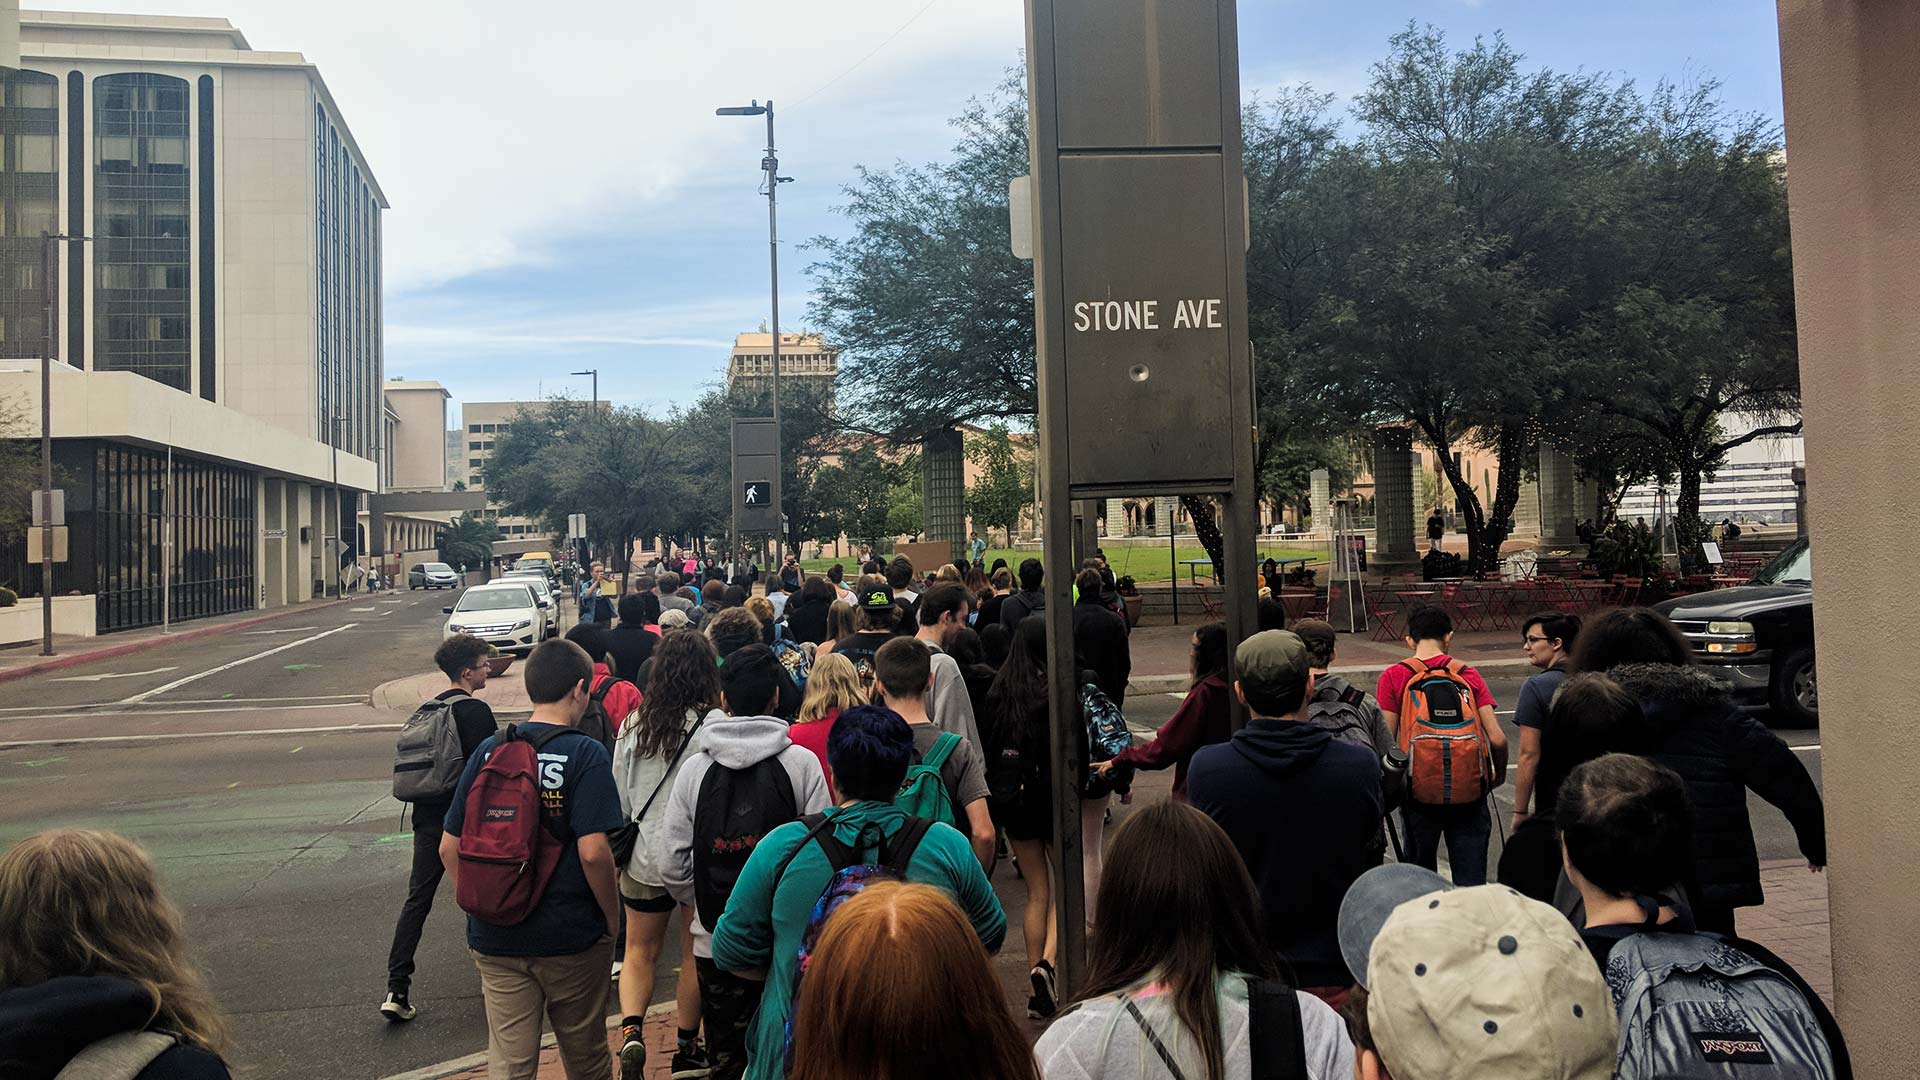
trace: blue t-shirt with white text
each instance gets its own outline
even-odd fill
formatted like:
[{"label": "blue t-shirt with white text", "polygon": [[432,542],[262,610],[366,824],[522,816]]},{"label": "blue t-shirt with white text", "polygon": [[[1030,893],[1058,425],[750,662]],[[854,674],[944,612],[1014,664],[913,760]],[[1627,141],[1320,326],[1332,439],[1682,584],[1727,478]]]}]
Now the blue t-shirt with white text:
[{"label": "blue t-shirt with white text", "polygon": [[[578,856],[577,837],[617,830],[623,823],[609,752],[594,738],[577,732],[556,736],[538,751],[542,798],[551,835],[560,838],[562,857],[540,903],[526,919],[512,927],[495,926],[468,916],[468,946],[476,952],[492,956],[541,957],[574,955],[596,944],[606,933],[606,918],[586,879]],[[469,759],[444,822],[446,833],[458,837],[462,832],[469,789],[501,736],[496,736],[483,743]],[[517,725],[522,735],[532,739],[552,730],[553,724],[524,722]]]}]

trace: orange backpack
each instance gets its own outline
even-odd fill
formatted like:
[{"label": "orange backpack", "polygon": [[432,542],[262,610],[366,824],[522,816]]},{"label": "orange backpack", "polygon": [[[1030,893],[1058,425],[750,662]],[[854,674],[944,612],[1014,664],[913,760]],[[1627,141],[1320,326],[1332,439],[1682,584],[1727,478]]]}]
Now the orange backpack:
[{"label": "orange backpack", "polygon": [[1427,805],[1463,805],[1478,802],[1492,786],[1493,769],[1490,750],[1478,714],[1474,689],[1464,678],[1465,664],[1451,659],[1444,667],[1432,668],[1415,658],[1401,662],[1414,672],[1402,693],[1398,714],[1396,742],[1408,759],[1409,799]]}]

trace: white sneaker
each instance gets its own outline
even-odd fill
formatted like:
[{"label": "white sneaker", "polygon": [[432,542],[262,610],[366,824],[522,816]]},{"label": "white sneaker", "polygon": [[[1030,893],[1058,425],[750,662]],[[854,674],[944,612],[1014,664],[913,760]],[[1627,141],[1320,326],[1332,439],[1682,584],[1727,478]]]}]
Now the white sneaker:
[{"label": "white sneaker", "polygon": [[623,966],[623,960],[613,960],[611,968],[611,979],[617,981],[621,974]]},{"label": "white sneaker", "polygon": [[390,992],[380,1007],[381,1014],[389,1023],[398,1023],[410,1021],[417,1015],[417,1008],[411,1004],[407,995]]}]

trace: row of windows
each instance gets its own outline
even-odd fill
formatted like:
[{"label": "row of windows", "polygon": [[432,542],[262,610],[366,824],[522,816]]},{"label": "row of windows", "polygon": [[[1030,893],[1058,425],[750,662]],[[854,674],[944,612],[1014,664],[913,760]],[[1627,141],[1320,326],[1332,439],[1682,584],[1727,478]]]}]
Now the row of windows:
[{"label": "row of windows", "polygon": [[499,424],[470,424],[468,427],[469,433],[495,433],[505,431],[509,425],[504,423]]},{"label": "row of windows", "polygon": [[320,424],[324,430],[333,430],[335,416],[345,421],[337,430],[343,447],[369,457],[375,441],[375,424],[380,414],[380,346],[378,329],[379,259],[378,209],[370,189],[324,107],[315,106],[315,208],[318,242],[316,310]]},{"label": "row of windows", "polygon": [[95,259],[94,368],[137,371],[182,391],[193,393],[190,300],[184,287],[191,264],[190,176],[186,167],[189,87],[184,79],[154,74],[136,73],[105,76],[95,81]]},{"label": "row of windows", "polygon": [[0,278],[0,356],[34,356],[44,347],[45,308],[58,294],[49,295],[41,268],[46,256],[44,234],[59,234],[58,199],[57,111],[58,79],[38,72],[16,71],[0,77],[0,266],[8,269]]},{"label": "row of windows", "polygon": [[490,452],[494,446],[494,441],[490,440],[483,441],[470,441],[467,448],[471,451],[485,450]]}]

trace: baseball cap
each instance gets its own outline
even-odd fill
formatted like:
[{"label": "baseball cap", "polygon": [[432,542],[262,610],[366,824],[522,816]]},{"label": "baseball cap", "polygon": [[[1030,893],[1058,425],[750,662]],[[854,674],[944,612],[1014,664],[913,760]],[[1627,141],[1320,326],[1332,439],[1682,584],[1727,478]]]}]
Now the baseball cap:
[{"label": "baseball cap", "polygon": [[1236,651],[1236,677],[1250,692],[1263,691],[1289,696],[1303,686],[1309,674],[1310,665],[1305,645],[1297,635],[1285,630],[1270,630],[1255,634],[1241,642]]},{"label": "baseball cap", "polygon": [[884,610],[892,607],[894,602],[894,595],[890,587],[881,582],[862,589],[860,593],[860,606],[867,610]]},{"label": "baseball cap", "polygon": [[1343,899],[1337,926],[1340,948],[1357,981],[1368,990],[1367,1021],[1386,1069],[1404,1080],[1472,1080],[1487,1076],[1523,1076],[1545,1080],[1610,1080],[1616,1067],[1617,1020],[1608,988],[1592,956],[1569,921],[1556,910],[1500,884],[1454,888],[1432,871],[1404,864],[1386,864],[1360,876]]}]

